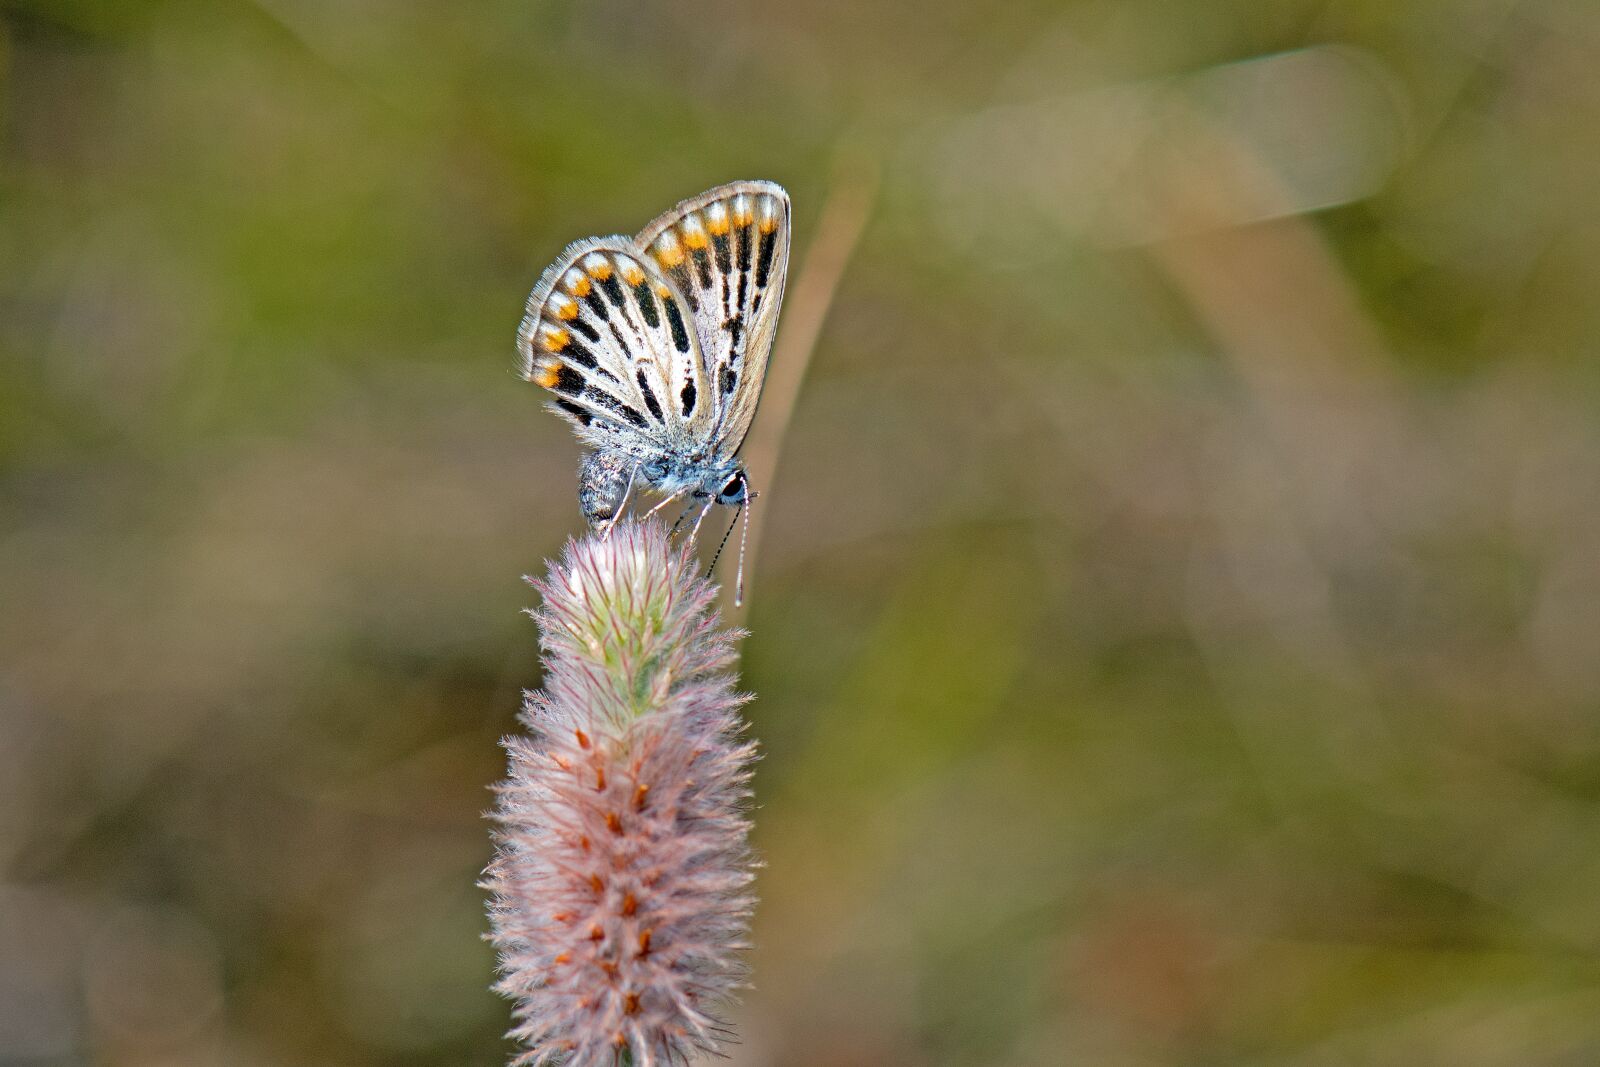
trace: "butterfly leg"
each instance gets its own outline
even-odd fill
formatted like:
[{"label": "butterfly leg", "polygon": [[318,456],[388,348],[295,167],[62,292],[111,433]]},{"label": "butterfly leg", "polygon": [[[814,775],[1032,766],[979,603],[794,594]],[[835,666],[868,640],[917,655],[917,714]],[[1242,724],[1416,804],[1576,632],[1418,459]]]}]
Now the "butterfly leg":
[{"label": "butterfly leg", "polygon": [[707,501],[700,511],[689,535],[690,542],[696,541],[699,530],[707,514],[715,502],[715,497],[708,497]]},{"label": "butterfly leg", "polygon": [[689,490],[681,489],[674,492],[665,498],[647,512],[642,518],[648,519],[654,515],[667,505],[680,498]]}]

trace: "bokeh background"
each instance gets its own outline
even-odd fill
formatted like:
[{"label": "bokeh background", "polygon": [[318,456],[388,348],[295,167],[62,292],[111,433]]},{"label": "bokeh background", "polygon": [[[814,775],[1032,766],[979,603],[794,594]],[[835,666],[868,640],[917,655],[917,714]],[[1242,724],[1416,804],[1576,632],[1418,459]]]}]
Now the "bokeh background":
[{"label": "bokeh background", "polygon": [[760,741],[755,987],[738,1013],[740,1067],[1600,1064],[1600,8],[1586,0],[1274,0],[851,4],[6,0],[0,27],[0,1065],[500,1065],[509,1007],[493,995],[478,875],[490,853],[485,810],[522,689],[539,681],[527,574],[577,529],[574,441],[513,372],[512,335],[531,282],[568,239],[635,229],[678,199],[737,176],[778,179],[795,197],[795,267],[775,375],[811,362],[802,387],[767,403],[754,462],[767,468],[744,672]]}]

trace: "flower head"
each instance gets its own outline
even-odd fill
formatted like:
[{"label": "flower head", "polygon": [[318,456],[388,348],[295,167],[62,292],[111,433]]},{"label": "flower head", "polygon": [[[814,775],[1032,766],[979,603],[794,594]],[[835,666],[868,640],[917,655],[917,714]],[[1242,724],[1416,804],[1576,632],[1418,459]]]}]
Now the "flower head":
[{"label": "flower head", "polygon": [[496,988],[517,1001],[514,1036],[527,1047],[517,1064],[577,1067],[628,1062],[637,1067],[684,1062],[694,1051],[715,1051],[728,1032],[717,1012],[741,984],[753,865],[744,813],[755,745],[740,739],[742,696],[734,691],[735,632],[719,629],[712,608],[716,587],[695,576],[693,557],[672,547],[659,523],[628,523],[571,544],[545,580],[534,582],[545,602],[534,614],[541,630],[546,686],[526,700],[522,720],[529,733],[508,738],[509,776],[498,788],[498,849],[485,880],[503,977]]}]

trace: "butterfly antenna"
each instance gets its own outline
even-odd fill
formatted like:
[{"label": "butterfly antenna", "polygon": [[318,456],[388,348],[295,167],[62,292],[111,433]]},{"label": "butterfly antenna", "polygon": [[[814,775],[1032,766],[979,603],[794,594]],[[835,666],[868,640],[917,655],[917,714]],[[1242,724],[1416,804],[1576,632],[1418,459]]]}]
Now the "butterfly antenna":
[{"label": "butterfly antenna", "polygon": [[685,520],[693,509],[693,504],[692,500],[677,519],[669,532],[669,537],[675,535]]},{"label": "butterfly antenna", "polygon": [[[734,526],[738,521],[740,515],[736,514],[734,522],[729,525],[714,555],[706,574],[707,578],[711,577],[727,543],[732,533]],[[745,505],[741,503],[739,506],[741,513]]]},{"label": "butterfly antenna", "polygon": [[735,600],[735,608],[742,606],[744,589],[743,576],[750,519],[750,511],[757,493],[747,492],[747,500],[741,507],[743,522],[741,529],[741,541],[737,569]]}]

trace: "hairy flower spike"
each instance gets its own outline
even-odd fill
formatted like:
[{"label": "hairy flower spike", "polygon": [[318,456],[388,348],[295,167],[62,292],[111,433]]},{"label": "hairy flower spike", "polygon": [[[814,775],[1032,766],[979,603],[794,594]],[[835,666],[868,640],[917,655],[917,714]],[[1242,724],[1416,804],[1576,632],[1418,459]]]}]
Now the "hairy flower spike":
[{"label": "hairy flower spike", "polygon": [[529,733],[508,738],[509,776],[498,788],[498,847],[484,884],[503,977],[496,988],[516,1001],[514,1037],[526,1047],[517,1065],[662,1067],[685,1063],[694,1052],[716,1052],[730,1031],[716,1012],[742,983],[753,863],[745,810],[755,745],[743,740],[733,673],[737,632],[717,629],[714,585],[696,577],[693,556],[672,546],[659,522],[627,523],[572,544],[537,587],[545,602],[536,613],[545,663],[545,689],[529,695],[521,718]]}]

